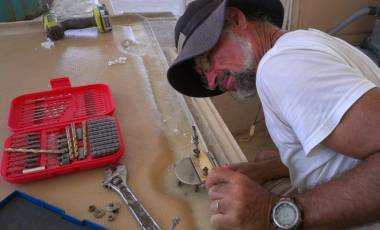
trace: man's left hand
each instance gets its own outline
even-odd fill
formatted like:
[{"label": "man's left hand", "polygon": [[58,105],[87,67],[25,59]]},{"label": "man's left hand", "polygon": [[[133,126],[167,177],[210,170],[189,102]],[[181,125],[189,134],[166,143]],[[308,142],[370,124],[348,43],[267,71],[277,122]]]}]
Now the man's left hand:
[{"label": "man's left hand", "polygon": [[255,229],[265,230],[266,229],[272,229],[269,218],[269,213],[273,204],[278,198],[255,182],[250,179],[245,175],[234,171],[225,167],[219,167],[212,170],[209,174],[206,181],[206,186],[210,200],[210,208],[211,214],[210,223],[218,229],[250,230]]}]

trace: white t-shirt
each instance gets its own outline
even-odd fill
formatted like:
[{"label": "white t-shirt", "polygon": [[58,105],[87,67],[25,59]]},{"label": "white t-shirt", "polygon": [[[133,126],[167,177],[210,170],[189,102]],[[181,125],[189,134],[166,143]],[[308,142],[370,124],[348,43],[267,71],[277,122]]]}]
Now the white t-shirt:
[{"label": "white t-shirt", "polygon": [[272,49],[267,52],[259,63],[257,74],[257,89],[265,115],[265,121],[271,137],[278,148],[283,162],[289,169],[292,185],[298,187],[300,192],[311,188],[320,183],[328,181],[354,167],[359,161],[336,152],[320,144],[336,127],[347,110],[364,94],[369,90],[380,85],[380,70],[367,56],[344,41],[326,34],[320,31],[310,29],[289,32],[280,37]]}]

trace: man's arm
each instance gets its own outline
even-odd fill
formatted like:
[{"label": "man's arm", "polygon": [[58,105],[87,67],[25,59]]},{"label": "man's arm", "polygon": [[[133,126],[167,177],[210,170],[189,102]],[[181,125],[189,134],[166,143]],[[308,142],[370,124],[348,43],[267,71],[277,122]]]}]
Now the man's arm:
[{"label": "man's arm", "polygon": [[321,185],[303,194],[297,196],[297,200],[303,209],[304,213],[304,229],[321,229],[321,227],[331,227],[332,229],[348,227],[354,225],[363,224],[380,219],[380,198],[379,194],[380,188],[380,153],[376,153],[369,157],[348,173],[334,181]]},{"label": "man's arm", "polygon": [[229,164],[228,168],[237,172],[244,174],[254,181],[259,184],[263,184],[270,180],[277,179],[289,176],[289,170],[281,161],[278,151],[264,151],[259,153],[256,157],[254,161],[247,162],[230,165]]},{"label": "man's arm", "polygon": [[348,156],[362,160],[362,162],[348,173],[334,180],[319,186],[303,194],[297,196],[297,200],[303,208],[305,217],[304,222],[305,229],[320,229],[322,226],[334,228],[343,227],[366,223],[380,219],[380,197],[378,194],[380,190],[380,95],[379,89],[373,89],[368,92],[357,101],[347,112],[335,130],[324,140],[323,144],[335,150]]}]

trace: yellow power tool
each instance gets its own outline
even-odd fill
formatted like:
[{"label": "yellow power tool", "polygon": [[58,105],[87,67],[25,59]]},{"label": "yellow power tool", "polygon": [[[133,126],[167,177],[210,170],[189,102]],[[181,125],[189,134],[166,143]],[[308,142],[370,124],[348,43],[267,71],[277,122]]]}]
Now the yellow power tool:
[{"label": "yellow power tool", "polygon": [[112,30],[112,26],[111,26],[109,13],[104,4],[97,4],[93,7],[92,16],[90,17],[80,17],[76,18],[60,19],[53,13],[49,13],[44,16],[43,20],[44,28],[47,34],[47,37],[53,40],[59,40],[63,38],[65,30],[76,29],[80,29],[92,27],[97,27],[99,32],[103,33],[108,32]]}]

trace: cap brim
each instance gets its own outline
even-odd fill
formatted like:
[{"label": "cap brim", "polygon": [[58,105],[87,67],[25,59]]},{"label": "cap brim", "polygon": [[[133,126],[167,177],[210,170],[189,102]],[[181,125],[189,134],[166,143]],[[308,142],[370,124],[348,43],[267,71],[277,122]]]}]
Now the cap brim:
[{"label": "cap brim", "polygon": [[200,78],[198,73],[196,73],[193,67],[193,62],[192,58],[206,52],[214,47],[218,41],[224,25],[224,17],[226,4],[226,0],[224,0],[210,15],[187,39],[181,51],[168,70],[167,76],[170,84],[178,91],[188,96],[197,97],[208,97],[222,94],[225,91],[217,90],[209,90],[203,87]]}]

